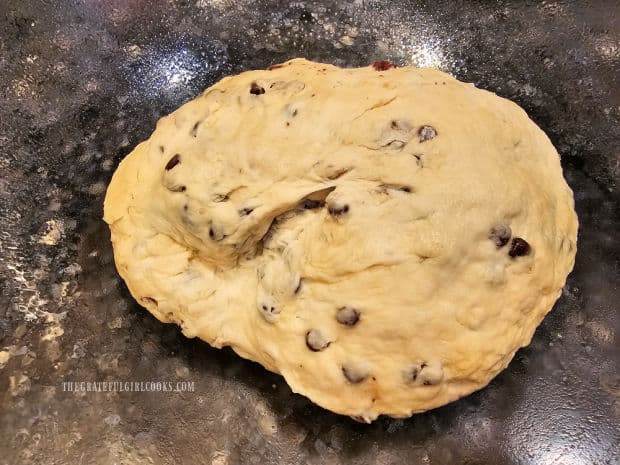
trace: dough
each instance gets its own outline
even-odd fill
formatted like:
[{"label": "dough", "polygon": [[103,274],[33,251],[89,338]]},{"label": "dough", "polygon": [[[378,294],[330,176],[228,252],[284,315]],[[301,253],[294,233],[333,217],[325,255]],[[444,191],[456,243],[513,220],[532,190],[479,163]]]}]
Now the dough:
[{"label": "dough", "polygon": [[267,69],[225,78],[159,122],[154,133],[121,162],[107,191],[104,220],[110,225],[116,265],[135,299],[161,321],[178,323],[187,337],[199,337],[215,347],[231,346],[238,354],[284,376],[291,388],[327,409],[369,422],[381,414],[400,417],[438,407],[483,387],[508,364],[517,350],[529,343],[535,329],[559,296],[575,258],[577,229],[572,193],[563,178],[559,157],[548,138],[516,104],[432,69],[394,68],[385,62],[352,70],[296,59]]}]

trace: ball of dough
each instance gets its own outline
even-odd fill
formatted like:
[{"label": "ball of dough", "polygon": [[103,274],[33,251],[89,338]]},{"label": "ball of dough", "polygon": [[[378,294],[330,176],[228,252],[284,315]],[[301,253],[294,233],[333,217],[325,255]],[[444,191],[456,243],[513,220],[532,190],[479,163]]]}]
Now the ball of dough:
[{"label": "ball of dough", "polygon": [[225,78],[159,122],[154,133],[121,162],[107,191],[104,220],[110,225],[116,265],[133,296],[162,322],[176,322],[187,337],[199,337],[215,347],[225,346],[283,376],[292,389],[325,408],[369,422],[381,414],[400,417],[438,407],[483,387],[506,366],[519,348],[528,344],[534,331],[558,297],[575,260],[577,229],[572,193],[563,178],[559,157],[548,138],[516,104],[435,70],[382,66],[348,69],[297,59],[267,69]]}]

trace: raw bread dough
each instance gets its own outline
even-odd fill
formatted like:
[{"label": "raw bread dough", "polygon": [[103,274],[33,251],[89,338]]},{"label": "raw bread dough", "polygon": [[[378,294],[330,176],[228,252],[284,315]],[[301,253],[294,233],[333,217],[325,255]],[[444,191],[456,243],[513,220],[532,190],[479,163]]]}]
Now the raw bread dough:
[{"label": "raw bread dough", "polygon": [[369,422],[381,414],[402,417],[443,405],[483,387],[510,362],[516,350],[528,344],[534,331],[558,297],[575,260],[577,228],[572,193],[563,178],[558,154],[546,136],[516,104],[435,70],[382,66],[348,69],[298,59],[264,70],[247,72],[224,79],[159,122],[154,133],[123,160],[114,175],[105,199],[105,220],[110,226],[117,268],[137,301],[162,321],[178,323],[187,337],[199,337],[215,347],[231,346],[237,353],[283,375],[292,389],[325,408]]}]

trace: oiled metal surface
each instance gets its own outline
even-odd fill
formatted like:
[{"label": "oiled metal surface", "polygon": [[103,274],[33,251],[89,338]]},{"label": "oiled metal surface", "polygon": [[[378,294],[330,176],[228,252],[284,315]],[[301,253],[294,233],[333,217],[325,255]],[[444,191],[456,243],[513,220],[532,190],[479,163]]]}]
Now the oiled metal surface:
[{"label": "oiled metal surface", "polygon": [[[502,464],[545,465],[617,464],[620,459],[619,294],[620,266],[618,177],[620,172],[620,9],[616,1],[409,2],[395,1],[251,2],[247,0],[148,1],[138,0],[79,1],[7,0],[0,2],[0,171],[0,400],[0,464],[311,464]],[[297,56],[348,66],[365,65],[377,59],[439,68],[517,101],[550,136],[562,156],[566,176],[574,191],[581,226],[577,263],[559,302],[538,330],[532,342],[486,389],[445,407],[405,420],[381,419],[371,425],[361,425],[318,408],[302,397],[292,394],[281,378],[232,354],[183,337],[175,327],[161,324],[134,303],[114,270],[107,228],[101,220],[104,190],[118,162],[153,130],[156,120],[225,75],[272,64]],[[133,381],[194,382],[194,392],[65,392],[63,381]]]}]

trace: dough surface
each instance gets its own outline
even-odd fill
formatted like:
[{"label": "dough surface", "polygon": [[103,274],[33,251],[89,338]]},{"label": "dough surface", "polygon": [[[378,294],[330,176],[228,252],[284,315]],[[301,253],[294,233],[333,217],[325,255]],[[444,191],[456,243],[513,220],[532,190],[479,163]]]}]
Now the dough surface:
[{"label": "dough surface", "polygon": [[266,69],[225,78],[159,122],[154,133],[121,162],[106,193],[104,218],[110,227],[117,269],[137,301],[163,322],[178,323],[187,337],[199,337],[215,347],[231,346],[238,354],[283,375],[292,389],[325,408],[369,422],[381,414],[400,417],[438,407],[483,387],[508,364],[518,349],[529,343],[534,330],[556,301],[575,260],[577,227],[572,194],[563,177],[559,157],[548,138],[516,104],[435,70],[381,66],[348,69],[297,59]]}]

